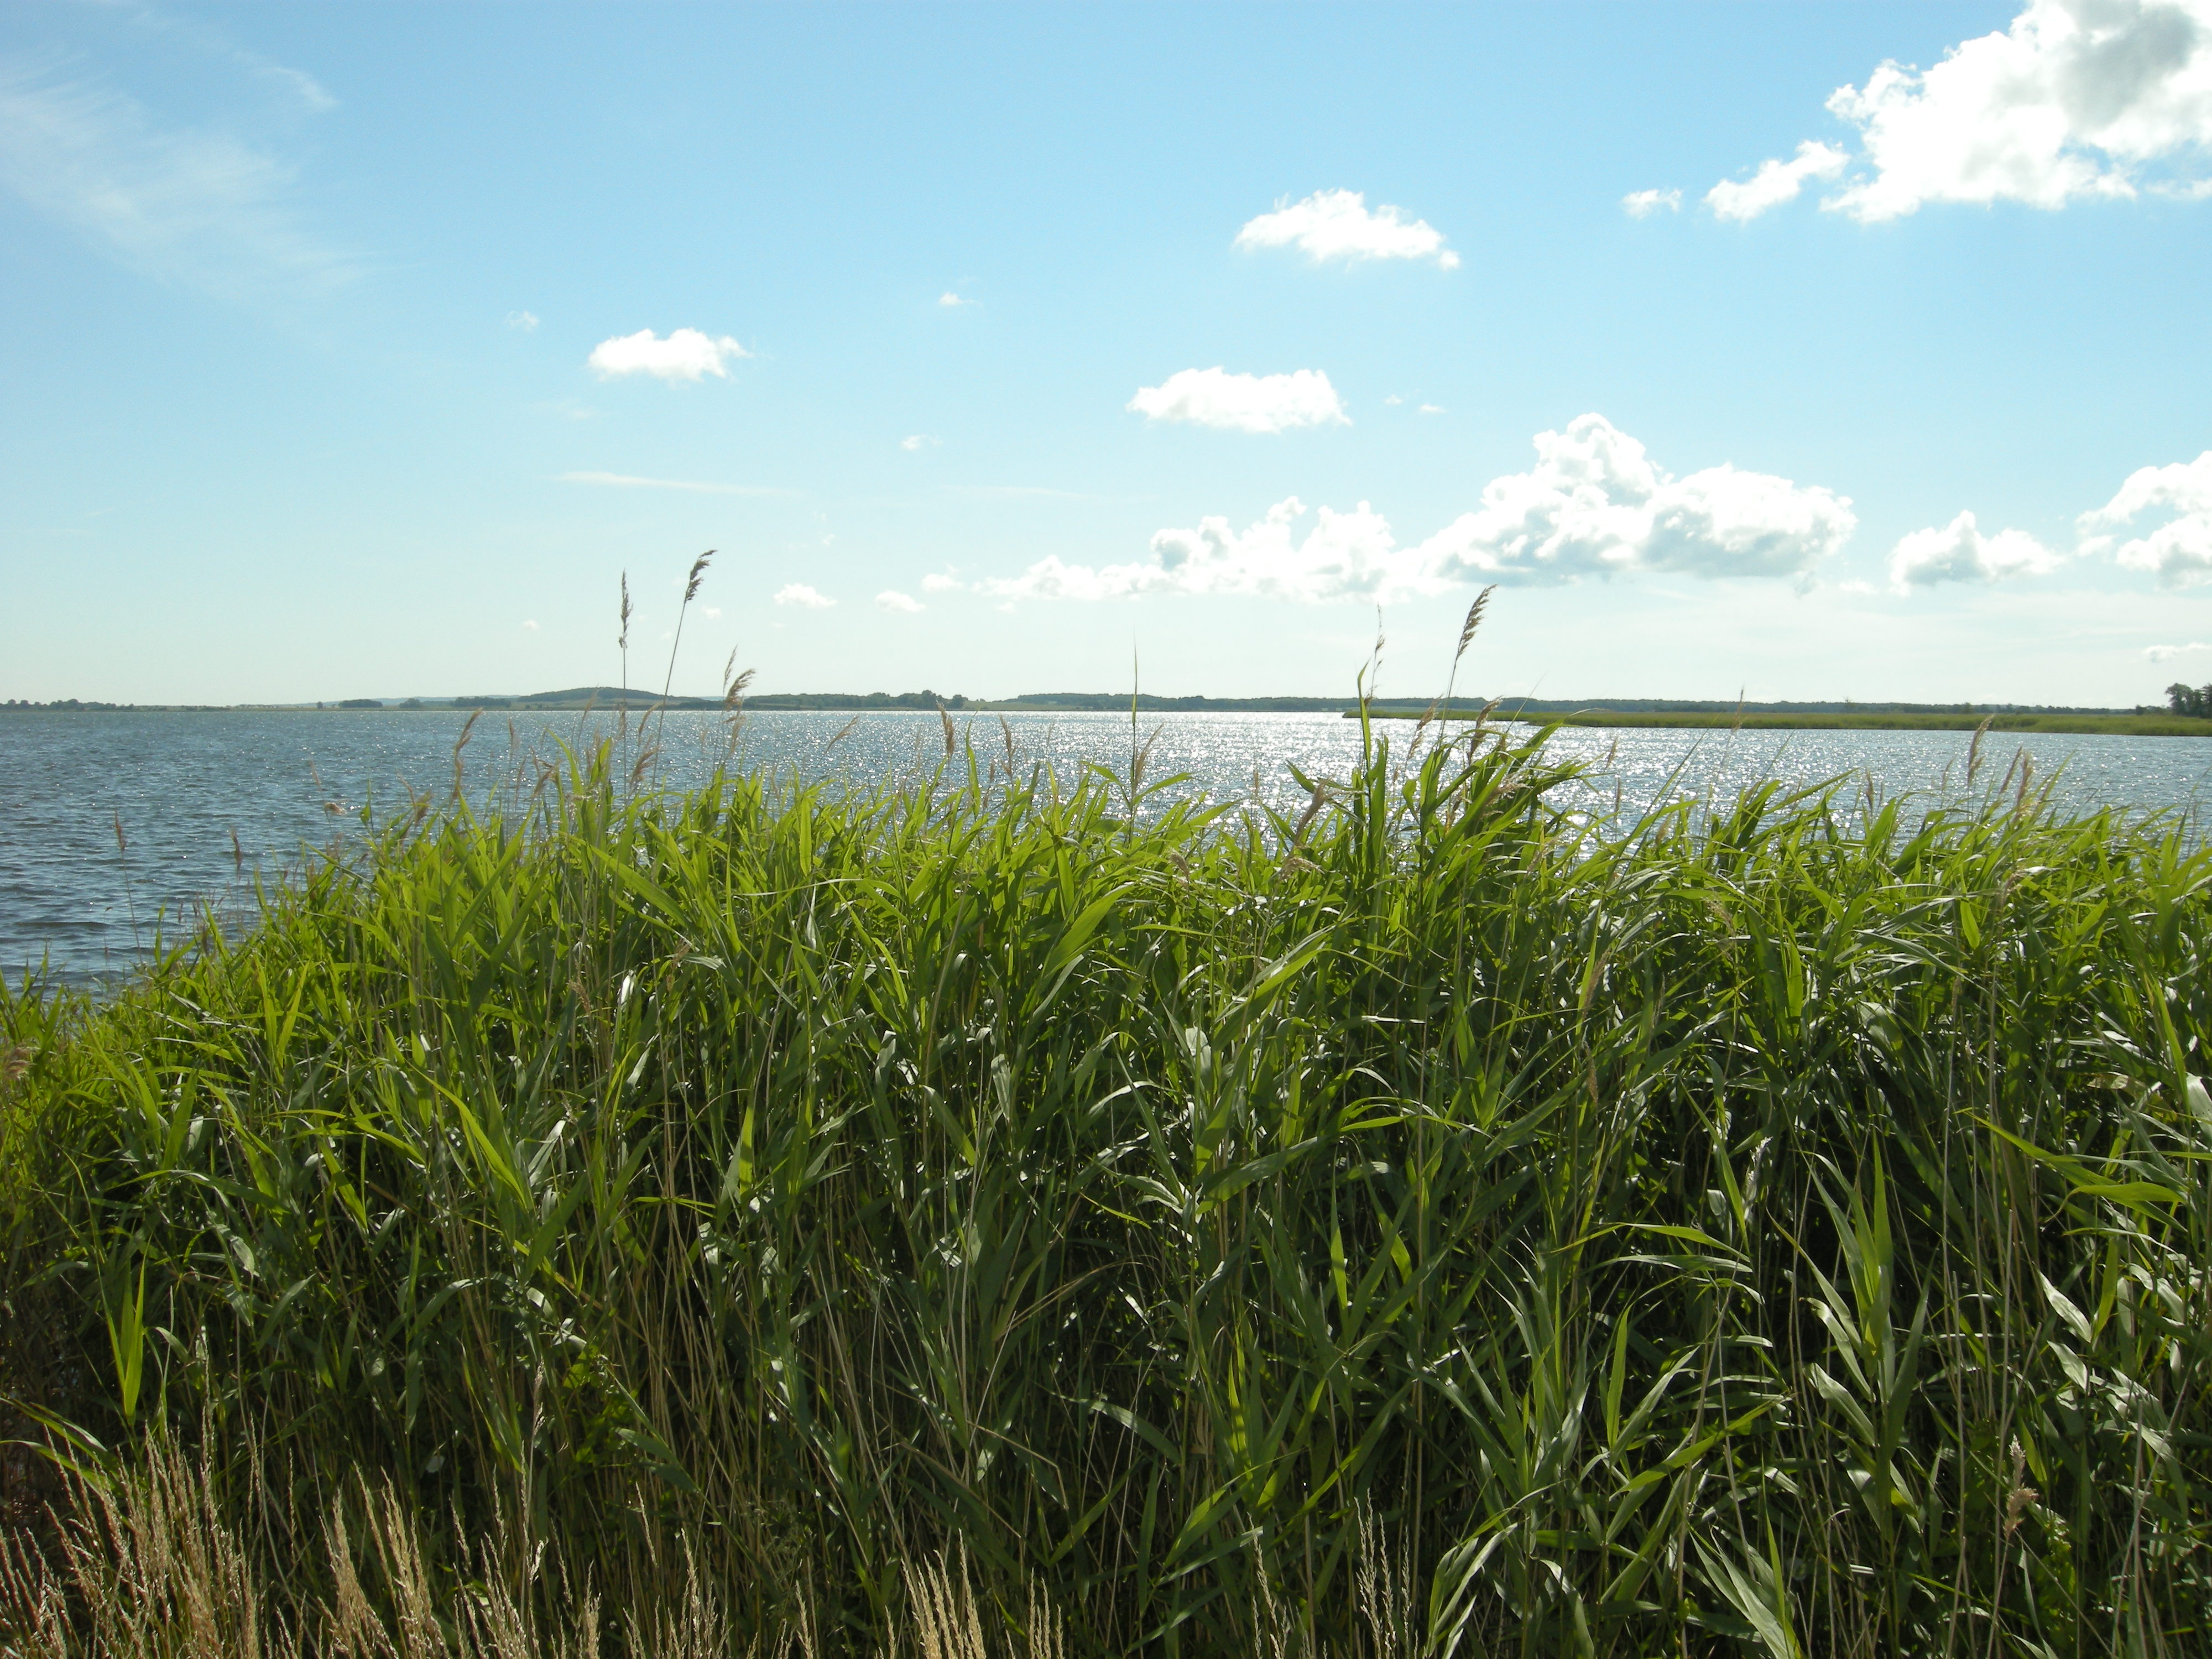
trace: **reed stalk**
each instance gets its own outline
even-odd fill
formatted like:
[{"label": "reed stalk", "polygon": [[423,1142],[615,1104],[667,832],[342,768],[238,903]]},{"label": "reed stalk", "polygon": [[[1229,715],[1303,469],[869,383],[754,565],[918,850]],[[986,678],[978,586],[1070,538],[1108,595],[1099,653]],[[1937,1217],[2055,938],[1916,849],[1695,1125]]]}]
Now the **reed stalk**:
[{"label": "reed stalk", "polygon": [[1371,729],[1364,763],[1290,813],[1206,806],[1168,778],[979,779],[975,763],[877,793],[726,775],[694,794],[631,794],[604,750],[498,816],[462,799],[265,894],[258,927],[168,954],[105,1005],[27,986],[0,992],[0,1384],[15,1435],[65,1464],[0,1462],[9,1529],[0,1642],[23,1654],[205,1652],[131,1607],[205,1606],[221,1650],[283,1652],[1329,1655],[2182,1655],[2212,1642],[2212,865],[2168,823],[2060,816],[2017,775],[1974,812],[1770,787],[1600,830],[1554,804],[1570,769],[1499,731],[1397,764]]}]

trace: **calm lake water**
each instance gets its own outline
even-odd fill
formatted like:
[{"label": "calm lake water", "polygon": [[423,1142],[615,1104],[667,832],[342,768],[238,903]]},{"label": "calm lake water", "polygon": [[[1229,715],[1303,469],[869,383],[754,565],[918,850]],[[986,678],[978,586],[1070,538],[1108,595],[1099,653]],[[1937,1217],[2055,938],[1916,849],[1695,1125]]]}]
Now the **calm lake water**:
[{"label": "calm lake water", "polygon": [[[454,745],[466,717],[441,711],[0,715],[0,968],[13,981],[40,967],[60,980],[86,983],[121,970],[206,902],[234,908],[249,900],[255,879],[277,879],[309,854],[358,830],[364,805],[378,817],[406,806],[410,791],[443,797],[454,786]],[[1727,794],[1765,777],[1807,785],[1845,774],[1869,779],[1886,794],[1955,790],[1964,775],[1967,734],[1909,732],[1728,732],[1579,730],[1558,733],[1556,752],[1590,763],[1594,777],[1575,804],[1632,815],[1674,793]],[[1216,799],[1304,800],[1287,768],[1341,776],[1357,759],[1357,722],[1316,714],[1166,714],[1145,720],[1150,778],[1181,773]],[[1985,739],[1984,783],[2023,751],[2068,802],[2191,812],[2212,800],[2212,739],[2038,735]],[[868,714],[833,746],[849,714],[762,712],[744,720],[739,764],[861,784],[925,773],[943,757],[942,729],[935,714]],[[616,728],[610,716],[534,715],[481,719],[459,759],[471,799],[495,799],[532,752],[590,746]],[[1069,775],[1090,762],[1127,774],[1132,738],[1126,715],[1018,714],[1006,717],[1021,770],[1042,761]],[[716,738],[714,716],[671,714],[665,726],[662,782],[678,785],[705,775]],[[954,717],[981,753],[1004,757],[1006,737],[997,716]],[[1394,721],[1382,727],[1401,744],[1412,728]]]}]

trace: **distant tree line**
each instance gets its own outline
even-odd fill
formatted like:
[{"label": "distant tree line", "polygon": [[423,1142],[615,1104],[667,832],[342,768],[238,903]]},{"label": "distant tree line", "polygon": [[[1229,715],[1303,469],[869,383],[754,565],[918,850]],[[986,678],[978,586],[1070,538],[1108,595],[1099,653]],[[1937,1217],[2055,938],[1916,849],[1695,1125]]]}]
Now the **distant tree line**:
[{"label": "distant tree line", "polygon": [[2195,688],[2176,682],[2166,689],[2171,710],[2175,714],[2199,718],[2212,718],[2212,684]]}]

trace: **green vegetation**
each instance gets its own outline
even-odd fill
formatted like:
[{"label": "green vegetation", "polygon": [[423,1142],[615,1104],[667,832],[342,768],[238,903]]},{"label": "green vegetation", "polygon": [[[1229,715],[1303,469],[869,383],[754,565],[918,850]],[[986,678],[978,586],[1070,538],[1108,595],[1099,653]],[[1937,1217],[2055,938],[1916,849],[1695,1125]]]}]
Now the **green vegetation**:
[{"label": "green vegetation", "polygon": [[1898,710],[1881,712],[1776,712],[1752,709],[1635,710],[1601,708],[1525,712],[1509,703],[1498,705],[1371,711],[1373,718],[1452,720],[1519,719],[1551,725],[1594,727],[1777,730],[1876,730],[1889,729],[2013,732],[2043,732],[2152,736],[2212,737],[2212,718],[2155,713],[1944,713]]},{"label": "green vegetation", "polygon": [[[269,901],[258,930],[167,959],[108,1006],[22,990],[4,998],[5,1390],[23,1419],[103,1484],[46,1483],[7,1465],[15,1539],[0,1600],[31,1651],[244,1652],[447,1653],[861,1653],[1746,1655],[2180,1654],[2212,1642],[2212,866],[2167,824],[2056,817],[2023,787],[1969,814],[1760,789],[1707,820],[1680,805],[1603,842],[1547,804],[1562,769],[1493,731],[1393,766],[1388,747],[1293,817],[1202,807],[1130,769],[1061,791],[1018,759],[957,754],[934,787],[861,799],[734,777],[690,797],[622,800],[619,765],[555,771],[504,817],[421,814]],[[90,1530],[38,1534],[25,1517],[37,1497],[72,1502]],[[76,1560],[73,1591],[21,1552]]]},{"label": "green vegetation", "polygon": [[2167,688],[2169,705],[2174,714],[2212,721],[2212,684],[2195,689],[2178,681]]}]

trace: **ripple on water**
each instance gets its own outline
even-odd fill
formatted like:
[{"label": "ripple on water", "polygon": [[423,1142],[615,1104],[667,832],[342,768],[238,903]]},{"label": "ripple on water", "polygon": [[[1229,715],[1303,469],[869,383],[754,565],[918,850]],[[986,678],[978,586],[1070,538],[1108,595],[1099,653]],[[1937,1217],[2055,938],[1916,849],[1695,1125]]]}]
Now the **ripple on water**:
[{"label": "ripple on water", "polygon": [[[249,908],[253,881],[275,878],[354,828],[366,802],[381,814],[416,793],[443,796],[453,785],[453,746],[467,716],[445,712],[232,712],[0,715],[0,969],[15,976],[43,961],[58,978],[84,983],[124,969],[202,907]],[[1595,811],[1634,815],[1674,792],[1724,796],[1763,777],[1803,787],[1843,775],[1865,775],[1887,794],[1961,785],[1968,735],[1918,731],[1772,732],[1568,728],[1554,736],[1555,752],[1593,767],[1584,800]],[[1358,759],[1358,724],[1328,714],[1172,714],[1139,719],[1133,741],[1149,744],[1148,778],[1182,775],[1216,799],[1260,797],[1283,806],[1304,799],[1288,769],[1341,776]],[[2023,753],[2071,804],[2194,811],[2212,772],[2212,739],[2033,734],[1984,740],[1990,776]],[[870,787],[887,779],[923,776],[943,758],[943,727],[935,714],[765,712],[744,720],[740,764]],[[1047,764],[1068,779],[1090,763],[1127,775],[1133,736],[1126,714],[955,715],[985,768],[1003,761],[1009,732],[1018,769]],[[612,716],[532,715],[480,720],[463,755],[465,786],[478,799],[511,783],[530,752],[587,748],[619,732]],[[663,782],[680,786],[703,778],[720,751],[716,715],[674,713],[662,729]],[[1411,728],[1395,721],[1382,729],[1401,744]]]}]

